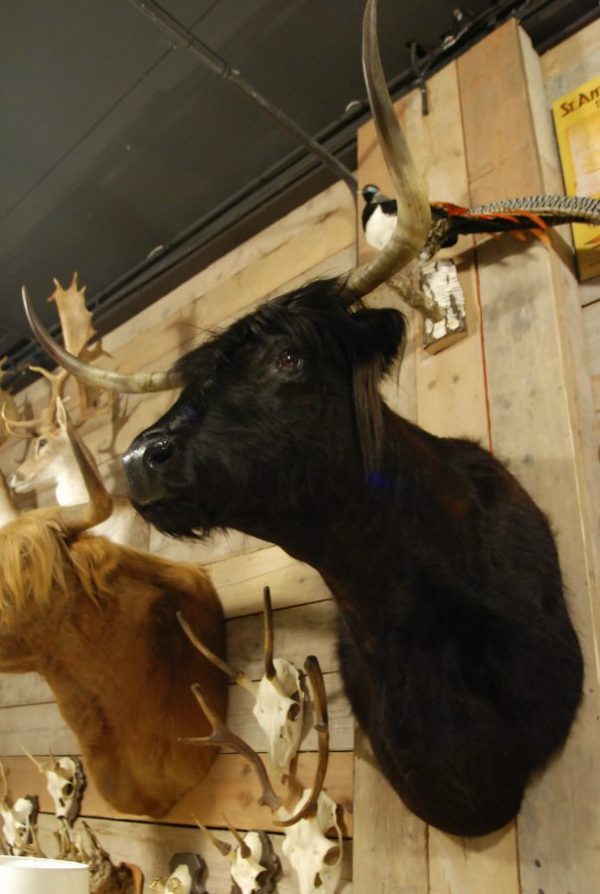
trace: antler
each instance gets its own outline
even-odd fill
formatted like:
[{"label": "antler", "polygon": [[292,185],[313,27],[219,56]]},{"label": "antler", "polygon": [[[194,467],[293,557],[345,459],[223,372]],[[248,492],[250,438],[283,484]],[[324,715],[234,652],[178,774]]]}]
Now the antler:
[{"label": "antler", "polygon": [[339,284],[342,292],[352,299],[366,294],[388,280],[404,266],[416,257],[425,244],[431,224],[431,212],[426,188],[412,158],[408,145],[397,120],[389,95],[381,62],[377,34],[377,0],[367,0],[363,21],[363,71],[373,118],[381,150],[393,184],[397,202],[397,221],[395,230],[388,242],[376,257],[339,278]]},{"label": "antler", "polygon": [[57,402],[62,395],[62,391],[68,374],[67,370],[59,369],[55,374],[41,367],[31,365],[28,369],[41,375],[50,382],[51,394],[49,402],[38,418],[30,419],[23,419],[9,418],[4,407],[0,410],[0,414],[5,425],[10,434],[25,437],[34,437],[52,429],[54,424]]},{"label": "antler", "polygon": [[212,664],[228,676],[231,680],[254,694],[255,690],[255,685],[245,673],[234,668],[213,652],[197,637],[181,611],[177,611],[176,617],[184,632],[194,647]]},{"label": "antler", "polygon": [[277,679],[276,671],[273,661],[273,650],[274,646],[273,625],[272,606],[270,588],[266,585],[263,590],[263,606],[264,628],[264,653],[265,675],[273,684]]},{"label": "antler", "polygon": [[[14,409],[14,402],[11,394],[3,389],[1,386],[5,373],[3,368],[7,358],[3,356],[0,360],[0,412],[4,421],[6,412],[9,407]],[[2,426],[0,426],[0,441],[4,440],[5,434],[2,430]],[[11,433],[5,422],[6,434]]]},{"label": "antler", "polygon": [[[329,740],[328,715],[323,675],[316,656],[309,656],[304,663],[305,670],[309,677],[313,694],[316,719],[313,727],[318,733],[318,760],[313,783],[309,797],[300,809],[287,819],[274,819],[275,825],[282,827],[292,826],[300,820],[312,816],[316,813],[319,796],[322,790],[326,774],[329,754]],[[198,738],[183,738],[179,741],[200,746],[229,746],[247,760],[256,771],[261,787],[261,794],[258,804],[268,806],[273,814],[282,804],[282,799],[274,791],[264,763],[258,754],[242,739],[232,732],[220,716],[205,699],[199,685],[194,684],[192,691],[202,710],[211,724],[213,730],[210,736]],[[178,616],[181,624],[188,635],[189,626]]]},{"label": "antler", "polygon": [[[54,279],[55,290],[48,300],[56,303],[64,342],[67,350],[75,356],[81,356],[86,350],[87,344],[96,336],[92,323],[92,316],[85,304],[85,287],[78,289],[77,273],[74,273],[71,283],[67,289],[63,289],[58,280]],[[63,397],[64,387],[69,374],[68,370],[59,367],[58,371],[51,372],[42,367],[31,365],[29,369],[44,377],[51,384],[51,394],[48,404],[38,418],[23,420],[9,417],[3,408],[2,418],[10,434],[21,434],[26,437],[34,437],[52,430],[55,425],[56,408],[58,399]],[[90,407],[85,386],[78,382],[79,396],[79,416],[76,425],[80,426],[91,417],[107,410],[107,404]]]},{"label": "antler", "polygon": [[92,314],[87,308],[85,302],[85,295],[86,287],[78,288],[78,275],[75,271],[68,289],[64,289],[56,278],[52,279],[56,290],[49,296],[48,301],[56,303],[65,349],[76,356],[80,356],[90,341],[96,337],[96,332],[92,323]]},{"label": "antler", "polygon": [[324,784],[329,758],[329,735],[327,701],[323,676],[317,657],[311,655],[305,660],[304,668],[310,680],[313,696],[316,717],[314,727],[318,734],[318,761],[310,796],[302,807],[293,816],[286,820],[274,820],[275,824],[282,827],[292,826],[300,820],[315,815],[317,808],[317,803]]},{"label": "antler", "polygon": [[209,839],[211,842],[219,851],[224,856],[228,856],[234,847],[227,842],[223,841],[215,836],[210,829],[205,826],[198,820],[196,816],[192,815],[192,817],[199,828]]},{"label": "antler", "polygon": [[264,764],[258,754],[243,740],[230,730],[222,719],[206,701],[198,684],[192,685],[192,691],[202,710],[213,727],[211,735],[207,737],[193,738],[183,738],[179,741],[203,747],[216,745],[220,746],[227,745],[244,757],[254,768],[258,776],[261,786],[261,795],[258,800],[258,804],[268,806],[272,812],[282,805],[282,800],[274,791]]}]

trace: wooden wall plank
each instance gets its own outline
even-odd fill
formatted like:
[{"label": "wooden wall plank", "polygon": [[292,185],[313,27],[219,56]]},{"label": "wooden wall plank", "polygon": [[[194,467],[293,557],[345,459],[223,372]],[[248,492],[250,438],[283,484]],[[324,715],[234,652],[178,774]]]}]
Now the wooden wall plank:
[{"label": "wooden wall plank", "polygon": [[[298,605],[273,611],[273,621],[275,644],[275,654],[285,656],[301,669],[308,654],[317,654],[324,674],[338,670],[336,635],[337,609],[330,598],[324,601]],[[227,654],[231,662],[244,671],[254,680],[258,680],[263,672],[263,624],[262,592],[256,598],[255,614],[231,619],[227,622]],[[3,674],[1,678],[4,705],[33,704],[54,700],[44,682],[36,675]],[[274,586],[274,594],[276,598],[278,590]],[[0,721],[3,715],[0,708]]]},{"label": "wooden wall plank", "polygon": [[[283,655],[301,668],[307,655],[317,654],[323,673],[339,670],[336,635],[337,608],[331,599],[321,602],[289,608],[274,613],[273,623],[274,629],[275,654]],[[264,670],[263,643],[263,614],[240,617],[227,624],[227,653],[233,663],[242,669],[253,679],[260,679]]]},{"label": "wooden wall plank", "polygon": [[[228,863],[196,828],[175,827],[163,824],[150,824],[93,819],[88,822],[103,847],[109,852],[114,863],[131,862],[140,866],[145,876],[145,891],[149,891],[149,885],[153,878],[162,877],[164,881],[168,875],[167,869],[171,857],[174,853],[185,851],[201,854],[208,864],[206,885],[211,894],[231,894],[231,881],[228,871]],[[292,869],[282,851],[283,835],[271,835],[271,841],[282,862],[283,873],[277,885],[277,894],[298,894],[298,884]],[[41,848],[50,856],[55,855],[56,849],[53,835],[57,825],[53,817],[43,815],[39,823]],[[342,866],[342,879],[336,894],[352,894],[351,870],[352,858],[352,841],[346,840],[344,844],[344,854]],[[219,831],[218,836],[221,840],[233,842],[233,836],[226,831]]]},{"label": "wooden wall plank", "polygon": [[[357,730],[355,740],[354,793],[354,819],[356,827],[353,870],[354,883],[356,891],[372,891],[378,894],[429,894],[426,843],[426,826],[409,811],[375,766],[369,742],[361,731]],[[409,339],[401,367],[394,370],[382,387],[382,394],[392,409],[415,421],[417,414],[416,391],[416,346],[420,337],[420,327],[415,312],[401,302],[395,292],[382,286],[368,301],[376,306],[393,306],[401,310],[407,318]],[[376,183],[388,196],[392,194],[389,176],[382,159],[372,122],[368,122],[358,130],[358,178],[361,185]],[[360,248],[361,259],[370,255],[372,251],[361,237]],[[394,106],[401,121],[404,117],[405,103],[401,101]]]},{"label": "wooden wall plank", "polygon": [[514,823],[493,834],[475,839],[468,839],[442,834],[435,830],[435,852],[430,860],[430,894],[496,894],[505,894],[520,891],[518,868],[516,857],[516,835]]},{"label": "wooden wall plank", "polygon": [[545,84],[548,106],[556,99],[570,92],[596,75],[600,67],[600,19],[597,19],[548,50],[541,58],[541,70]]},{"label": "wooden wall plank", "polygon": [[270,586],[274,609],[331,599],[331,594],[318,573],[309,566],[289,557],[280,547],[269,547],[206,566],[218,591],[227,617],[240,616],[262,611],[262,595],[264,586]]},{"label": "wooden wall plank", "polygon": [[[331,598],[329,591],[316,571],[308,566],[291,558],[278,547],[268,547],[240,557],[236,557],[208,565],[209,572],[222,600],[226,618],[252,614],[259,615],[262,611],[262,589],[267,584],[271,587],[275,616],[275,627],[285,626],[286,621],[278,618],[278,611],[287,607],[305,605]],[[22,704],[36,704],[54,700],[46,682],[36,674],[0,674],[0,707]],[[255,645],[257,649],[253,666],[249,670],[257,670],[260,660],[260,635],[261,621],[258,616],[249,626],[256,629]],[[329,636],[333,637],[335,610],[331,608],[327,612]],[[195,559],[194,544],[188,544],[192,554]],[[233,639],[235,649],[236,636],[234,632]],[[307,649],[311,645],[304,639]],[[332,645],[328,654],[336,648]],[[301,663],[305,656],[297,658]],[[320,643],[318,639],[314,648]]]},{"label": "wooden wall plank", "polygon": [[[597,494],[597,473],[585,457],[589,455],[590,421],[578,399],[586,392],[585,382],[574,372],[579,360],[571,342],[581,324],[571,273],[558,255],[530,242],[523,248],[498,239],[478,248],[493,445],[500,456],[510,460],[511,468],[550,516],[555,526],[571,610],[584,648],[587,669],[586,700],[564,752],[529,788],[518,822],[521,884],[524,894],[562,894],[566,891],[589,894],[596,891],[600,870],[600,768],[597,741],[597,719],[600,715],[597,691],[597,629],[593,575],[597,572],[590,534],[598,529],[587,493]],[[525,82],[524,50],[516,23],[512,20],[460,59],[458,65],[471,187],[474,203],[512,195],[543,192],[549,163],[548,128],[540,126],[540,113],[532,114],[533,105],[544,103],[539,94],[532,96],[534,59],[528,59],[529,85]],[[489,83],[491,53],[495,59],[493,84]],[[514,139],[518,154],[506,143]]]},{"label": "wooden wall plank", "polygon": [[[25,750],[33,754],[43,743],[45,750],[56,755],[80,753],[80,748],[76,737],[66,724],[55,702],[36,704],[25,704],[2,708],[0,712],[0,754],[7,756],[21,756]],[[331,752],[352,751],[354,738],[354,723],[349,704],[343,693],[343,685],[339,672],[324,674],[329,713],[330,747]],[[266,750],[266,738],[252,715],[253,701],[251,695],[233,683],[230,688],[227,721],[230,728],[256,751],[263,754]],[[305,734],[300,751],[318,751],[317,736],[312,727],[313,718],[312,703],[307,705],[304,729]]]},{"label": "wooden wall plank", "polygon": [[308,276],[307,272],[320,263],[327,265],[337,252],[354,243],[355,238],[353,201],[345,184],[337,183],[295,209],[169,293],[136,316],[134,321],[124,323],[106,336],[106,348],[111,354],[122,346],[130,343],[133,332],[146,332],[170,318],[176,309],[185,308],[207,292],[237,277],[240,271],[260,265],[264,268],[272,265],[272,271],[255,293],[257,298],[293,278]]},{"label": "wooden wall plank", "polygon": [[[472,240],[463,239],[454,249],[444,253],[453,257],[457,264],[466,299],[468,331],[466,337],[433,356],[419,347],[416,368],[418,423],[427,430],[444,437],[470,437],[489,447],[486,391],[478,302],[478,282]],[[405,118],[405,131],[426,177],[431,198],[468,206],[471,202],[466,165],[461,103],[456,62],[447,66],[428,81],[430,114],[423,118],[418,90],[408,97]],[[428,830],[427,849],[430,892],[450,891],[465,894],[492,893],[519,894],[516,837],[514,827],[503,834],[474,840],[453,838],[430,826]]]},{"label": "wooden wall plank", "polygon": [[[36,673],[18,674],[1,673],[0,678],[0,708],[22,705],[43,703],[53,701],[54,697],[45,679]],[[2,716],[0,712],[0,723]]]},{"label": "wooden wall plank", "polygon": [[[160,822],[178,825],[190,825],[194,815],[204,824],[212,828],[224,828],[223,813],[239,829],[261,828],[270,831],[278,831],[266,807],[259,807],[256,802],[260,792],[259,785],[245,760],[238,755],[222,753],[218,755],[205,778],[184,797]],[[351,835],[353,827],[352,812],[353,791],[352,776],[353,754],[344,752],[331,755],[324,787],[343,809],[345,834]],[[7,772],[10,794],[15,798],[34,791],[40,797],[40,811],[51,814],[53,807],[49,795],[39,783],[40,774],[27,757],[7,756],[2,761]],[[141,819],[132,815],[120,814],[99,795],[92,780],[88,779],[82,806],[82,816],[121,819]],[[304,752],[298,759],[295,777],[300,785],[307,787],[312,784],[318,755]],[[270,772],[276,789],[283,791],[276,781],[276,773]],[[40,760],[47,759],[46,754],[36,755]],[[150,818],[143,818],[149,822],[156,822]],[[268,759],[264,758],[268,768]]]}]

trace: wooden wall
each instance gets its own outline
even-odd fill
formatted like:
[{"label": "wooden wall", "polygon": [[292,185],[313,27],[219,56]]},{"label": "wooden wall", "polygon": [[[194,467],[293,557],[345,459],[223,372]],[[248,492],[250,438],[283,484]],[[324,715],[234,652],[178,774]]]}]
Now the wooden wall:
[{"label": "wooden wall", "polygon": [[[600,368],[585,366],[585,330],[589,350],[600,328],[594,283],[580,289],[572,273],[567,232],[559,232],[551,251],[531,238],[522,244],[509,237],[474,244],[464,239],[453,251],[467,298],[469,325],[468,337],[435,356],[421,350],[419,322],[410,311],[411,339],[401,372],[385,384],[386,397],[395,408],[437,434],[476,437],[506,461],[553,520],[571,607],[584,648],[587,670],[585,703],[564,753],[531,786],[518,822],[487,838],[467,841],[427,828],[404,808],[373,766],[367,744],[357,732],[355,754],[353,722],[341,690],[334,644],[334,607],[319,576],[271,545],[237,534],[195,547],[153,536],[153,549],[167,556],[207,561],[227,611],[230,658],[256,677],[259,663],[260,595],[264,583],[271,585],[276,611],[276,650],[300,663],[309,649],[319,655],[326,671],[332,718],[332,760],[326,787],[345,807],[346,830],[355,843],[347,848],[343,892],[355,891],[399,894],[596,894],[600,877],[600,755],[598,675],[598,544],[600,495],[591,375],[600,376]],[[414,153],[435,198],[467,205],[517,195],[562,191],[549,111],[552,91],[575,57],[578,65],[600,45],[597,23],[540,60],[512,20],[429,80],[431,114],[423,119],[418,92],[396,104]],[[347,190],[340,183],[216,263],[109,336],[105,346],[121,369],[138,369],[167,364],[198,341],[199,331],[228,321],[256,303],[320,273],[334,273],[351,265],[355,254],[355,210]],[[190,824],[192,810],[210,826],[222,826],[222,809],[238,827],[269,826],[267,811],[249,806],[252,786],[238,756],[222,754],[205,782],[159,823],[118,816],[90,787],[83,808],[114,857],[139,863],[148,879],[164,870],[171,852],[185,848],[202,851],[210,862],[209,891],[228,892],[224,860],[213,854]],[[40,754],[77,751],[77,744],[60,719],[46,686],[37,677],[0,677],[0,754],[5,754],[14,794],[42,790],[21,748]],[[118,479],[117,458],[137,431],[167,408],[169,398],[160,396],[122,400],[114,423],[91,422],[85,438],[101,461],[107,481]],[[389,186],[369,124],[359,134],[359,179]],[[243,693],[232,691],[229,717],[232,726],[257,744]],[[0,450],[0,469],[10,472],[23,446],[10,442]],[[308,739],[300,764],[306,774],[314,760],[315,739]],[[28,397],[34,408],[43,397],[43,383],[30,387]],[[372,299],[376,303],[398,303],[393,293],[383,289]],[[286,877],[277,890],[295,892],[294,882]],[[43,817],[45,841],[51,820]]]},{"label": "wooden wall", "polygon": [[[596,76],[600,70],[600,19],[597,20],[545,54],[541,60],[547,102],[550,106],[553,101],[578,87]],[[600,439],[600,277],[597,277],[578,286],[579,299],[581,304],[584,335],[585,360],[592,379],[593,397],[598,425],[599,441]]]}]

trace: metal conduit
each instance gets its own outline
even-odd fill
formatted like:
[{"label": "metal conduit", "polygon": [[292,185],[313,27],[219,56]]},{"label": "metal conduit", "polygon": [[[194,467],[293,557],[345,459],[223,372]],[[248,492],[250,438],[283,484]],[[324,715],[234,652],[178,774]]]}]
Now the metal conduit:
[{"label": "metal conduit", "polygon": [[200,40],[190,31],[161,7],[155,0],[128,0],[150,20],[168,34],[175,46],[192,51],[206,68],[217,77],[221,78],[238,90],[309,151],[313,154],[340,179],[344,181],[354,196],[358,187],[357,182],[352,172],[300,127],[297,123],[260,93],[235,69],[223,58]]}]

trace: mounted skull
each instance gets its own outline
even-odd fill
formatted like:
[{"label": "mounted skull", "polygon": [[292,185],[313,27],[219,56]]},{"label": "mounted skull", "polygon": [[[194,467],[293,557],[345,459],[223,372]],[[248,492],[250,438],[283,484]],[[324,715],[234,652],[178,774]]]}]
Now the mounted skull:
[{"label": "mounted skull", "polygon": [[189,852],[174,853],[169,863],[170,874],[166,882],[156,878],[149,883],[149,889],[157,894],[207,894],[203,881],[207,870],[206,863],[201,855]]},{"label": "mounted skull", "polygon": [[68,860],[87,864],[90,872],[90,894],[143,894],[143,875],[138,866],[126,863],[115,864],[106,850],[102,847],[97,836],[87,822],[82,821],[82,828],[75,829],[62,820],[60,828],[55,834],[59,844],[59,859]]},{"label": "mounted skull", "polygon": [[76,757],[64,756],[57,759],[51,754],[49,763],[36,760],[32,755],[28,755],[38,769],[46,778],[46,786],[54,804],[55,816],[59,819],[64,819],[71,827],[79,815],[86,779],[81,761]]},{"label": "mounted skull", "polygon": [[2,821],[1,836],[3,843],[2,850],[13,856],[42,856],[37,840],[37,820],[39,809],[39,802],[37,796],[28,796],[16,799],[13,804],[10,800],[8,794],[8,785],[3,765],[0,762],[0,780],[2,784],[2,793],[0,797],[0,817]]},{"label": "mounted skull", "polygon": [[265,673],[258,683],[251,681],[246,674],[235,669],[216,656],[201,642],[197,639],[183,617],[179,614],[179,621],[190,639],[202,654],[206,658],[252,695],[255,700],[253,714],[267,738],[269,757],[272,765],[281,771],[284,776],[289,775],[290,765],[296,754],[301,740],[304,715],[304,695],[299,670],[285,658],[273,658],[273,622],[271,598],[269,587],[263,589],[264,619],[264,655]]},{"label": "mounted skull", "polygon": [[[324,683],[318,660],[310,655],[305,661],[305,669],[310,680],[315,710],[314,727],[318,734],[319,758],[312,788],[304,791],[291,810],[284,807],[280,796],[274,792],[263,761],[246,743],[233,733],[207,703],[198,687],[194,687],[194,693],[203,711],[210,720],[214,731],[207,739],[189,740],[190,744],[206,745],[217,744],[230,746],[248,760],[256,771],[261,785],[261,794],[258,803],[269,807],[275,819],[275,824],[281,827],[285,835],[283,850],[298,876],[301,894],[334,894],[340,880],[343,850],[343,838],[337,816],[338,807],[323,789],[329,754],[328,716]],[[231,845],[217,839],[203,827],[213,843],[236,867],[237,876],[232,875],[238,887],[232,888],[232,894],[251,894],[272,891],[267,887],[252,887],[259,880],[258,867],[264,864],[264,859],[258,860],[258,839],[248,837],[261,833],[250,833],[243,837],[228,824],[230,830],[238,842],[238,847],[232,855]],[[198,647],[197,640],[185,624],[186,633]],[[333,831],[336,837],[335,842],[327,838]]]},{"label": "mounted skull", "polygon": [[250,831],[242,835],[227,822],[228,827],[237,842],[237,847],[217,838],[207,829],[198,822],[199,826],[222,855],[226,856],[230,862],[230,873],[232,880],[231,894],[271,894],[276,888],[277,879],[281,873],[281,864],[268,835],[263,831]]},{"label": "mounted skull", "polygon": [[[337,818],[338,807],[325,791],[320,791],[316,813],[312,817],[301,819],[295,824],[285,830],[285,837],[282,848],[298,877],[300,894],[334,894],[338,887],[341,875],[343,851],[343,841],[341,829]],[[307,788],[296,807],[301,807],[311,794]],[[331,838],[325,837],[333,831],[336,833],[337,843],[332,843]]]}]

